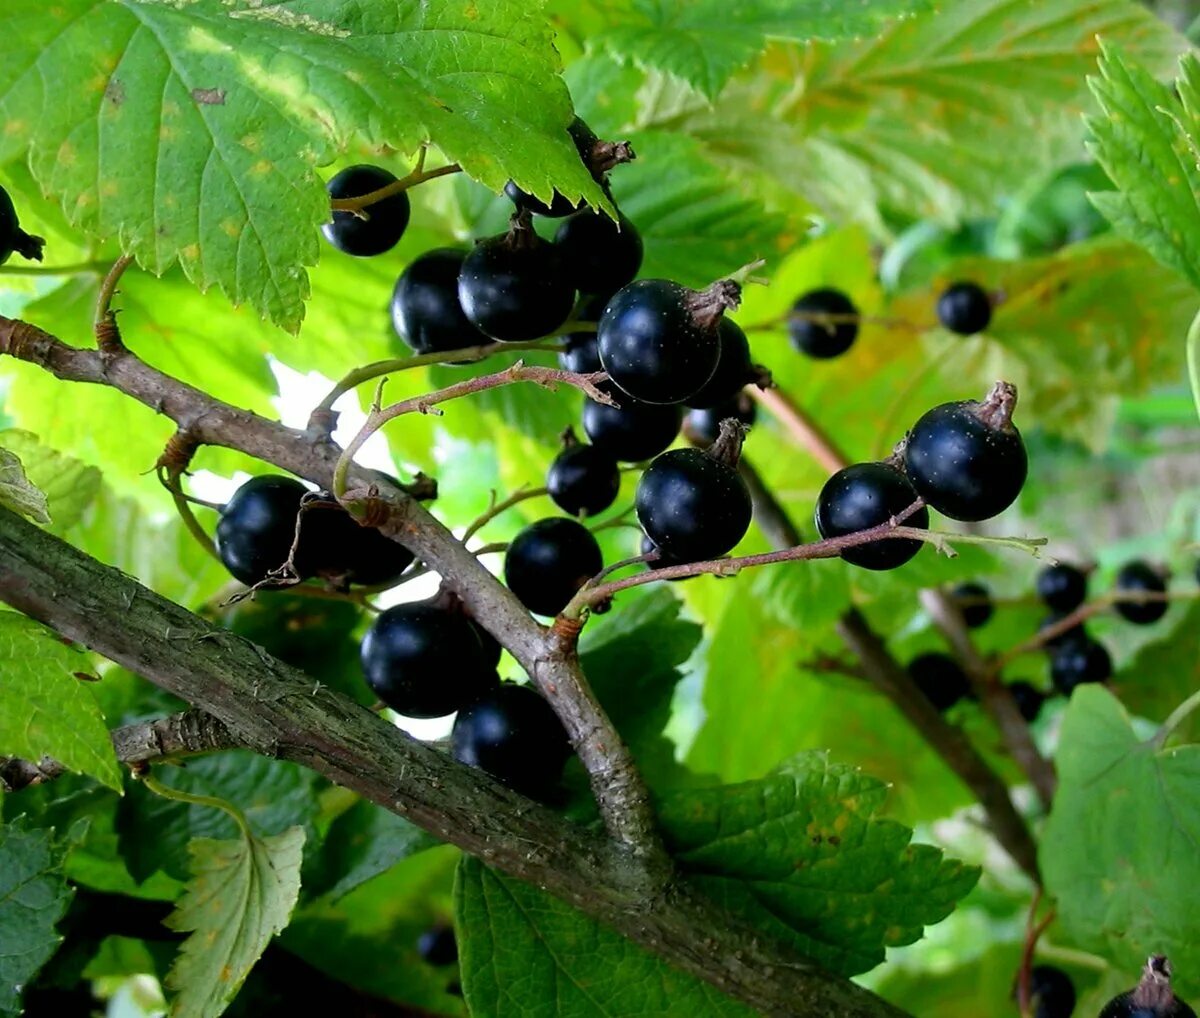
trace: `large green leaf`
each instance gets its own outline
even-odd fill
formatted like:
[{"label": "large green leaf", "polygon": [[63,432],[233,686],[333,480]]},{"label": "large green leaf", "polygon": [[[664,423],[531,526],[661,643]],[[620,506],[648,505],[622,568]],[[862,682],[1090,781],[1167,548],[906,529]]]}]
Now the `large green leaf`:
[{"label": "large green leaf", "polygon": [[0,754],[38,760],[47,755],[61,762],[68,770],[88,774],[114,789],[121,789],[121,773],[102,715],[87,682],[76,677],[76,673],[89,674],[92,666],[88,656],[65,644],[55,633],[27,617],[8,611],[0,612]]},{"label": "large green leaf", "polygon": [[[1177,604],[1171,606],[1172,614],[1183,616],[1161,623],[1167,630],[1160,639],[1142,646],[1135,655],[1120,667],[1112,682],[1113,688],[1123,705],[1133,714],[1156,721],[1163,721],[1177,705],[1200,688],[1200,603],[1193,602],[1185,609]],[[1193,714],[1185,724],[1183,731],[1200,736],[1200,719]]]},{"label": "large green leaf", "polygon": [[295,826],[264,840],[245,832],[236,840],[197,839],[190,844],[192,877],[183,897],[166,923],[173,929],[189,933],[165,982],[175,994],[169,1014],[183,1018],[215,1018],[224,1011],[273,936],[285,929],[300,890],[300,868],[305,832]]},{"label": "large green leaf", "polygon": [[10,450],[0,446],[0,508],[14,512],[42,525],[51,523],[47,496],[30,479],[19,456]]},{"label": "large green leaf", "polygon": [[616,23],[600,34],[594,42],[618,56],[679,77],[713,99],[730,77],[759,54],[770,39],[805,41],[812,38],[833,40],[874,34],[886,21],[932,7],[929,0],[871,0],[867,3],[846,3],[841,0],[750,0],[731,5],[720,0],[634,0],[627,11],[615,4]]},{"label": "large green leaf", "polygon": [[1155,72],[1166,69],[1184,42],[1149,12],[1128,0],[971,0],[886,26],[866,41],[777,47],[763,61],[767,75],[732,83],[712,108],[692,97],[660,89],[646,91],[643,119],[695,133],[740,183],[758,174],[836,217],[858,219],[882,234],[887,212],[909,221],[913,216],[951,222],[971,214],[995,212],[998,198],[1032,173],[1076,159],[1084,128],[1079,114],[1088,100],[1086,77],[1094,68],[1098,34],[1127,48]]},{"label": "large green leaf", "polygon": [[1100,76],[1090,82],[1104,113],[1088,119],[1093,138],[1092,151],[1118,189],[1093,195],[1093,201],[1119,232],[1144,247],[1165,264],[1183,274],[1195,286],[1200,286],[1200,169],[1200,65],[1193,54],[1183,56],[1180,66],[1181,75],[1174,92],[1158,82],[1150,72],[1125,58],[1117,47],[1103,46],[1099,64]]},{"label": "large green leaf", "polygon": [[911,943],[921,937],[924,927],[943,920],[978,880],[978,869],[945,858],[939,848],[911,843],[912,830],[878,815],[888,794],[886,785],[851,768],[831,764],[823,752],[797,756],[777,773],[755,782],[677,793],[660,802],[659,817],[668,844],[682,867],[715,899],[773,935],[789,939],[806,955],[847,976],[866,971],[883,961],[886,948]]},{"label": "large green leaf", "polygon": [[491,870],[474,858],[463,857],[454,886],[463,991],[474,1018],[555,1018],[564,1014],[579,1018],[686,1015],[702,1018],[751,1015],[752,1011],[731,1001],[714,988],[676,970],[643,949],[540,890]]},{"label": "large green leaf", "polygon": [[43,446],[33,434],[15,429],[0,430],[0,449],[17,454],[30,481],[40,489],[46,497],[51,522],[58,533],[76,524],[101,489],[101,475],[98,469]]},{"label": "large green leaf", "polygon": [[56,950],[62,939],[54,929],[66,910],[72,894],[62,873],[63,848],[55,844],[52,830],[26,830],[22,824],[0,824],[0,1015],[13,1018],[21,1014],[20,993]]},{"label": "large green leaf", "polygon": [[1056,760],[1060,781],[1040,847],[1040,860],[1048,891],[1056,898],[1059,917],[1073,943],[1106,956],[1119,968],[1135,973],[1149,954],[1169,954],[1185,994],[1200,989],[1200,918],[1191,903],[1200,875],[1200,746],[1186,745],[1162,749],[1137,737],[1121,704],[1103,687],[1093,685],[1077,688],[1064,718]]},{"label": "large green leaf", "polygon": [[35,175],[46,189],[58,195],[76,223],[91,233],[118,237],[142,264],[159,274],[177,262],[202,290],[217,283],[235,303],[247,302],[292,330],[299,326],[309,286],[304,268],[318,259],[317,226],[330,216],[326,194],[314,169],[356,140],[409,153],[428,139],[495,191],[510,177],[547,198],[553,189],[603,202],[565,133],[571,110],[547,24],[536,7],[509,1],[482,5],[466,0],[430,6],[403,0],[302,0],[268,6],[254,0],[197,0],[183,5],[155,0],[70,0],[47,8],[40,0],[14,0],[7,5],[0,26],[11,43],[0,77],[0,114],[7,126],[0,145],[0,162],[28,150]]}]

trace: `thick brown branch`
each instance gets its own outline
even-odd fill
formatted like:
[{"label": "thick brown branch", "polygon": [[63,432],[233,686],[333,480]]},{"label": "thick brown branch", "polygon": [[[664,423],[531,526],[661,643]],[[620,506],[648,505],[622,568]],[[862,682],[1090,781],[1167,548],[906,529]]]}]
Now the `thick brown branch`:
[{"label": "thick brown branch", "polygon": [[4,509],[0,511],[0,599],[175,693],[222,722],[235,740],[254,750],[304,765],[511,874],[540,886],[671,962],[766,1014],[840,1018],[903,1018],[902,1011],[739,924],[654,860],[648,861],[617,841],[600,838],[400,732],[387,722],[232,633],[217,628]]},{"label": "thick brown branch", "polygon": [[[648,794],[628,751],[588,687],[574,649],[553,640],[516,599],[452,533],[415,500],[398,491],[385,503],[379,530],[404,545],[442,576],[445,583],[460,596],[474,617],[514,655],[557,711],[586,770],[607,827],[618,839],[648,854],[662,854]],[[74,349],[36,327],[0,316],[0,352],[40,365],[64,380],[109,385],[166,416],[198,443],[237,449],[330,490],[340,449],[321,435],[298,431],[224,403],[153,368],[128,351],[105,357],[95,351]],[[368,491],[380,478],[350,467],[350,483]]]}]

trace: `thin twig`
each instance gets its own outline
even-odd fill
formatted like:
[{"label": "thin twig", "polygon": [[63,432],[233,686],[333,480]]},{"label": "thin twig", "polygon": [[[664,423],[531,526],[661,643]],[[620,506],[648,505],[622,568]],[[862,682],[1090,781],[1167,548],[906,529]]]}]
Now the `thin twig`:
[{"label": "thin twig", "polygon": [[358,197],[331,199],[331,211],[340,212],[360,213],[368,207],[429,180],[461,171],[461,167],[455,162],[426,172],[423,167],[423,150],[418,167],[408,174],[378,189]]},{"label": "thin twig", "polygon": [[[93,324],[98,340],[106,328],[115,331],[115,316],[111,308],[111,303],[122,275],[134,260],[132,255],[122,254],[111,266],[102,283],[98,293]],[[115,338],[116,343],[120,343],[119,337]],[[101,343],[101,350],[105,345]]]}]

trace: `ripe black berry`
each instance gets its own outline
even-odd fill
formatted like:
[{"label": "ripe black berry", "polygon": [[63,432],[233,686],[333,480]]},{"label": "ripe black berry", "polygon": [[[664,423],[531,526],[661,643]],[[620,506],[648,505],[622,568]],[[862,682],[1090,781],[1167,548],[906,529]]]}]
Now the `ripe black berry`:
[{"label": "ripe black berry", "polygon": [[623,394],[615,394],[620,407],[616,407],[585,399],[582,417],[583,429],[592,444],[622,462],[642,462],[659,454],[669,447],[678,435],[683,417],[681,406],[644,403]]},{"label": "ripe black berry", "polygon": [[1070,1018],[1076,1006],[1076,992],[1072,982],[1065,972],[1055,967],[1043,965],[1032,967],[1030,974],[1030,994],[1033,1011],[1033,1018]]},{"label": "ripe black berry", "polygon": [[990,323],[992,312],[992,302],[987,293],[977,284],[970,282],[959,282],[951,285],[939,296],[936,307],[938,320],[945,328],[960,335],[969,336],[984,331]]},{"label": "ripe black berry", "polygon": [[[249,480],[240,487],[223,509],[216,530],[216,546],[222,561],[233,576],[245,584],[252,586],[263,581],[269,573],[285,564],[294,541],[301,498],[309,491],[302,483],[292,478],[275,475],[263,475]],[[313,570],[299,548],[294,564],[300,577],[312,576]]]},{"label": "ripe black berry", "polygon": [[[603,370],[597,346],[596,331],[592,330],[569,333],[565,338],[565,348],[558,356],[559,365],[564,370],[580,373],[593,373]],[[607,303],[607,297],[590,296],[582,300],[575,310],[573,316],[575,321],[597,323]]]},{"label": "ripe black berry", "polygon": [[756,420],[757,404],[746,392],[740,392],[731,398],[709,408],[690,410],[684,419],[684,433],[690,441],[703,448],[710,446],[719,437],[721,420],[733,419],[748,428],[753,426]]},{"label": "ripe black berry", "polygon": [[[599,140],[584,121],[576,117],[567,128],[581,160],[596,182],[605,185],[607,171],[619,164],[634,159],[634,154],[627,142],[608,142]],[[575,204],[555,190],[549,205],[518,187],[510,180],[504,187],[505,193],[518,209],[553,218],[561,218],[580,210],[584,206]]]},{"label": "ripe black berry", "polygon": [[428,251],[411,262],[397,280],[391,302],[392,321],[397,335],[419,354],[453,350],[489,343],[489,338],[474,327],[463,312],[458,295],[458,280],[466,252],[451,247]]},{"label": "ripe black berry", "polygon": [[421,932],[417,942],[417,951],[422,959],[429,964],[440,967],[454,964],[458,959],[458,949],[453,927],[448,924],[439,924]]},{"label": "ripe black berry", "polygon": [[360,525],[350,513],[336,504],[331,493],[322,493],[319,501],[305,509],[302,525],[302,538],[298,555],[315,574],[349,583],[371,586],[387,585],[396,582],[413,560],[413,553],[375,528]]},{"label": "ripe black berry", "polygon": [[458,711],[493,688],[497,681],[494,666],[490,666],[473,622],[457,608],[431,602],[398,604],[378,615],[364,637],[361,648],[361,663],[367,683],[385,704],[402,715],[417,718],[441,717]]},{"label": "ripe black berry", "polygon": [[[644,556],[657,552],[657,557],[653,560],[646,563],[649,569],[657,570],[672,566],[681,564],[663,553],[648,535],[643,533],[640,540],[640,554]],[[686,577],[669,577],[669,582],[679,582]]]},{"label": "ripe black berry", "polygon": [[1036,579],[1036,591],[1039,598],[1050,608],[1061,615],[1069,614],[1082,605],[1087,595],[1087,578],[1085,573],[1073,566],[1063,563],[1048,566],[1040,571]]},{"label": "ripe black berry", "polygon": [[1089,638],[1066,641],[1054,649],[1051,658],[1051,678],[1056,689],[1064,696],[1069,696],[1074,689],[1081,684],[1105,682],[1112,674],[1112,662],[1108,651],[1103,645]]},{"label": "ripe black berry", "polygon": [[822,288],[805,293],[794,303],[788,325],[788,331],[792,344],[798,351],[815,358],[824,359],[836,357],[846,352],[856,339],[858,332],[858,309],[844,292],[830,288]]},{"label": "ripe black berry", "polygon": [[984,584],[977,582],[965,582],[955,587],[951,595],[958,605],[966,625],[971,629],[979,628],[988,622],[994,613],[994,606],[989,588]]},{"label": "ripe black berry", "polygon": [[710,450],[678,449],[663,453],[645,470],[636,488],[635,503],[638,520],[647,536],[663,553],[678,562],[691,562],[715,558],[728,552],[742,539],[750,525],[752,514],[750,495],[743,480],[734,467],[714,453],[720,444]]},{"label": "ripe black berry", "polygon": [[[337,249],[351,255],[363,257],[379,255],[393,248],[404,233],[410,214],[410,204],[407,192],[402,191],[366,207],[363,211],[369,218],[363,219],[351,212],[334,211],[331,222],[322,225],[323,236]],[[368,165],[355,165],[339,171],[326,185],[332,199],[358,198],[388,185],[397,179],[394,174],[380,167]]]},{"label": "ripe black berry", "polygon": [[591,445],[579,443],[569,431],[564,441],[564,448],[552,463],[547,474],[546,486],[553,502],[566,512],[574,516],[593,515],[609,507],[616,498],[620,485],[620,474],[616,461],[607,453]]},{"label": "ripe black berry", "polygon": [[1010,692],[1022,717],[1028,722],[1034,721],[1040,713],[1046,698],[1042,692],[1026,681],[1018,680],[1008,685]]},{"label": "ripe black berry", "polygon": [[1175,995],[1171,986],[1171,967],[1166,956],[1156,955],[1148,960],[1138,986],[1117,996],[1107,1003],[1098,1018],[1197,1018],[1196,1013],[1191,1007]]},{"label": "ripe black berry", "polygon": [[574,519],[548,518],[536,522],[523,529],[510,544],[505,559],[505,582],[520,601],[533,613],[546,616],[554,616],[563,609],[583,584],[603,568],[601,551],[592,533]]},{"label": "ripe black berry", "polygon": [[944,711],[971,694],[971,686],[967,676],[957,661],[945,654],[930,652],[918,656],[909,663],[908,671],[914,682],[922,692],[939,711]]},{"label": "ripe black berry", "polygon": [[605,214],[584,210],[568,217],[557,229],[554,242],[568,280],[581,292],[610,297],[634,279],[641,266],[643,255],[643,242],[635,227],[624,215],[615,222]]},{"label": "ripe black berry", "polygon": [[[1077,623],[1055,636],[1045,640],[1045,648],[1055,648],[1087,636],[1083,623]],[[1067,616],[1056,612],[1045,617],[1039,625],[1039,634],[1062,621]]]},{"label": "ripe black berry", "polygon": [[[815,512],[816,527],[822,538],[840,537],[884,524],[918,500],[918,494],[902,471],[886,463],[861,463],[842,469],[829,478],[819,494]],[[846,561],[864,568],[882,570],[895,568],[907,562],[921,550],[923,541],[905,538],[886,538],[843,550],[840,556]],[[922,507],[905,521],[904,525],[924,529],[928,527],[929,518],[927,509]]]},{"label": "ripe black berry", "polygon": [[995,516],[1012,504],[1021,490],[1027,474],[1027,455],[1019,433],[1010,420],[1016,400],[1016,388],[999,381],[984,402],[966,401],[939,405],[922,416],[908,434],[905,445],[905,469],[917,490],[931,506],[951,518],[964,521],[981,521]]},{"label": "ripe black berry", "polygon": [[495,669],[499,664],[503,648],[497,639],[472,619],[472,624],[475,632],[480,641],[484,654],[484,660],[491,669]]},{"label": "ripe black berry", "polygon": [[637,280],[622,289],[610,300],[600,320],[597,339],[602,364],[616,386],[631,397],[653,404],[679,403],[698,393],[714,374],[721,353],[719,326],[724,310],[738,306],[741,288],[731,281],[721,281],[701,293],[664,279]]},{"label": "ripe black berry", "polygon": [[4,264],[14,252],[27,259],[41,261],[44,242],[43,238],[32,236],[21,229],[18,216],[10,196],[4,188],[0,186],[0,265]]},{"label": "ripe black berry", "polygon": [[501,782],[530,797],[543,800],[549,797],[561,777],[562,769],[571,752],[569,741],[560,721],[548,703],[531,687],[505,682],[483,698],[459,712],[452,730],[452,754],[459,762],[484,770]]},{"label": "ripe black berry", "polygon": [[732,399],[749,383],[762,380],[766,372],[752,363],[748,339],[739,325],[722,316],[718,329],[720,352],[716,369],[711,377],[700,390],[683,402],[691,408],[709,408]]},{"label": "ripe black berry", "polygon": [[519,341],[535,339],[551,333],[569,319],[575,300],[574,288],[564,274],[553,245],[539,237],[530,227],[527,218],[515,217],[509,232],[482,241],[466,256],[458,281],[459,300],[468,320],[489,337],[504,341]]},{"label": "ripe black berry", "polygon": [[[1116,579],[1116,589],[1119,594],[1166,594],[1167,585],[1162,575],[1145,562],[1138,560],[1127,563],[1119,572]],[[1114,606],[1117,612],[1133,624],[1151,624],[1165,616],[1168,606],[1167,600],[1148,600],[1143,602],[1133,601],[1117,601]]]}]

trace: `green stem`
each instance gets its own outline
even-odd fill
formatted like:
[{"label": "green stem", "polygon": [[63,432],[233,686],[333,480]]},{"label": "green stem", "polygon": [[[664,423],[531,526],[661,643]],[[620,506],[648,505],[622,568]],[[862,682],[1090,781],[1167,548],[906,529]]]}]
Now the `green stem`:
[{"label": "green stem", "polygon": [[1200,707],[1200,690],[1190,696],[1174,710],[1162,724],[1151,740],[1154,746],[1161,749],[1169,738],[1188,716]]},{"label": "green stem", "polygon": [[253,836],[244,813],[230,802],[219,798],[190,793],[168,786],[158,781],[147,770],[136,775],[151,792],[164,798],[192,805],[215,808],[225,812],[235,821],[246,838],[250,840]]},{"label": "green stem", "polygon": [[101,327],[109,318],[111,314],[110,305],[120,279],[133,260],[133,255],[122,254],[112,265],[105,277],[98,293],[94,321],[95,327]]},{"label": "green stem", "polygon": [[392,182],[379,189],[357,197],[331,200],[331,207],[333,211],[360,213],[369,206],[429,180],[446,175],[461,172],[461,168],[456,162],[429,171],[423,170],[424,156],[423,149],[417,168],[407,175]]},{"label": "green stem", "polygon": [[29,276],[40,276],[44,277],[65,276],[86,273],[94,273],[98,274],[107,271],[110,263],[92,261],[59,266],[46,266],[19,264],[0,266],[0,275]]}]

